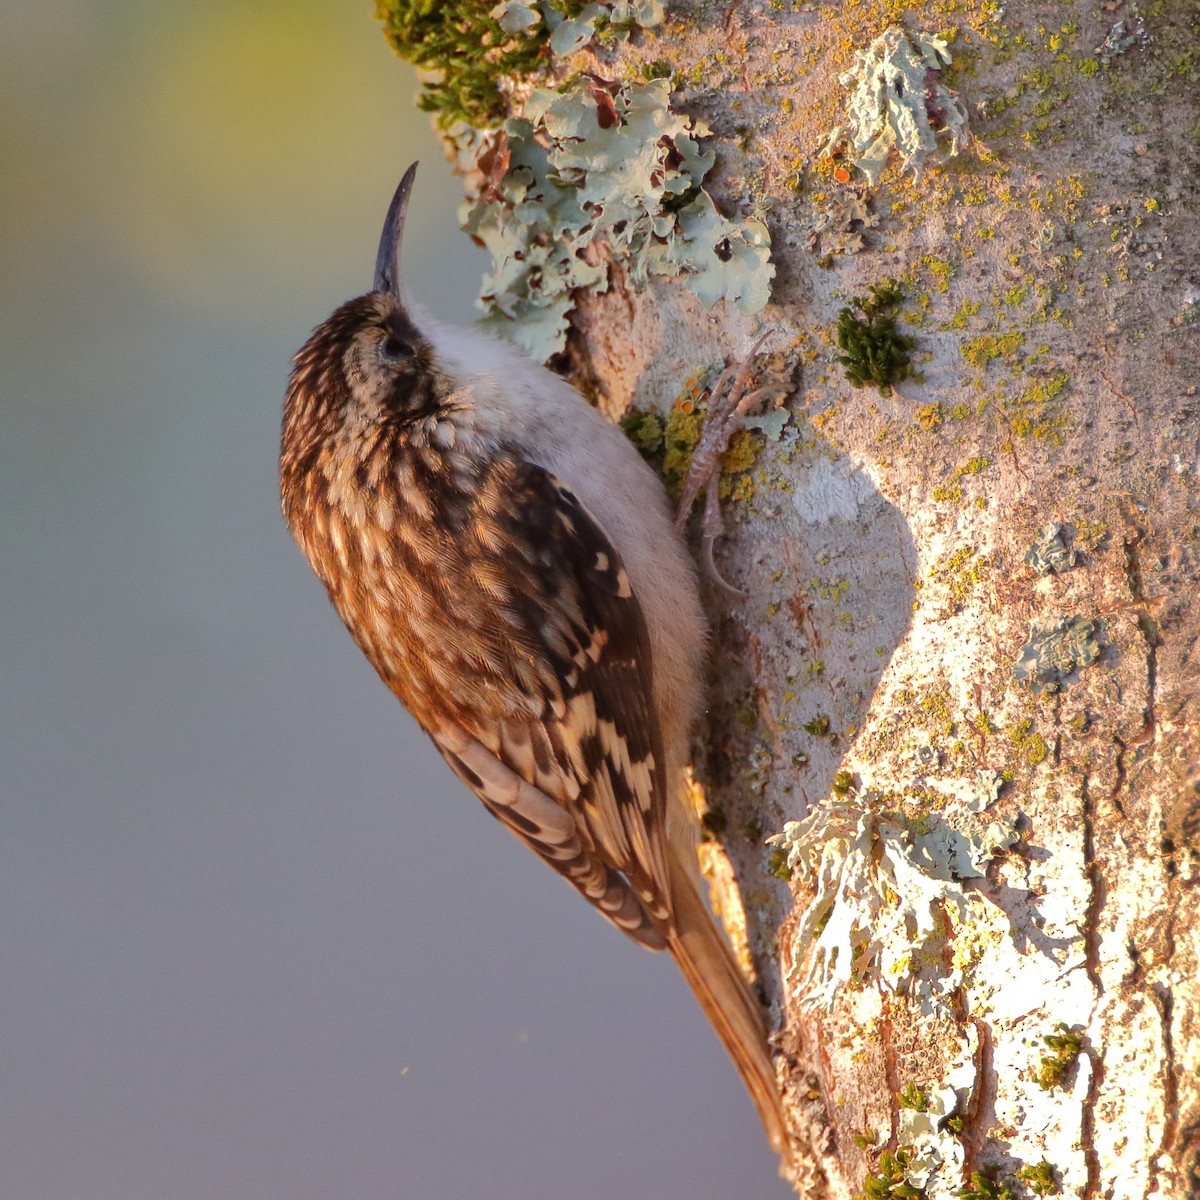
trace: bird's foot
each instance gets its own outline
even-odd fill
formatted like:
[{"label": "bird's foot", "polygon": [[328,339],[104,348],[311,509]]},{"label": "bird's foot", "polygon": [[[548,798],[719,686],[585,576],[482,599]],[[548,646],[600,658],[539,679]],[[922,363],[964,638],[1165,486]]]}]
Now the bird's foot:
[{"label": "bird's foot", "polygon": [[700,490],[705,492],[700,561],[707,576],[732,596],[743,600],[747,594],[730,584],[720,575],[713,558],[713,544],[724,532],[719,496],[721,460],[733,437],[742,427],[744,419],[757,405],[771,397],[781,397],[791,390],[790,384],[774,383],[750,389],[751,367],[763,344],[775,331],[769,329],[760,337],[744,360],[726,367],[712,389],[708,401],[708,414],[701,438],[694,452],[681,494],[675,520],[676,529],[681,533]]}]

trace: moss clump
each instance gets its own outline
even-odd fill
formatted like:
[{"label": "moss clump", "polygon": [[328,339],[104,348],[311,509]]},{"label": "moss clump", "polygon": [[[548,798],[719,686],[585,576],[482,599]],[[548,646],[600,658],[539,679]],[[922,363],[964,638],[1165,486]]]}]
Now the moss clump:
[{"label": "moss clump", "polygon": [[863,1190],[855,1200],[922,1200],[926,1195],[925,1189],[919,1189],[907,1181],[906,1173],[911,1161],[910,1155],[901,1148],[895,1154],[885,1151],[880,1157],[876,1170],[864,1177]]},{"label": "moss clump", "polygon": [[663,478],[669,495],[677,497],[688,474],[694,452],[700,440],[704,422],[704,414],[688,403],[677,403],[672,409],[665,424],[662,447],[663,454],[662,469]]},{"label": "moss clump", "polygon": [[[508,115],[512,84],[545,75],[562,56],[568,56],[594,39],[601,42],[626,38],[637,30],[660,23],[662,8],[653,2],[637,4],[590,3],[586,0],[502,0],[499,5],[492,0],[375,0],[376,18],[383,22],[385,36],[399,56],[435,76],[423,80],[418,106],[435,114],[438,125],[445,130],[460,121],[476,127],[495,127]],[[643,79],[674,78],[671,65],[659,59],[640,68]]]},{"label": "moss clump", "polygon": [[976,1171],[971,1173],[970,1182],[957,1192],[961,1200],[1015,1200],[1011,1190],[1007,1185]]},{"label": "moss clump", "polygon": [[[528,30],[508,34],[501,26],[499,19],[491,15],[497,6],[490,0],[376,0],[376,18],[383,22],[385,36],[398,55],[423,70],[440,72],[440,78],[425,81],[417,104],[424,110],[437,114],[437,123],[444,129],[459,119],[474,126],[496,125],[507,114],[497,81],[503,76],[522,78],[537,72],[548,55],[548,32],[543,23]],[[582,0],[556,0],[554,7],[566,15],[583,8]]]},{"label": "moss clump", "polygon": [[898,1107],[923,1112],[929,1112],[929,1098],[927,1090],[919,1087],[911,1081],[897,1098]]},{"label": "moss clump", "polygon": [[851,306],[840,309],[836,332],[836,343],[842,353],[837,360],[846,368],[847,379],[857,388],[872,383],[885,396],[890,394],[892,385],[912,376],[911,354],[916,339],[899,333],[896,327],[896,311],[904,298],[899,285],[889,278],[871,287],[869,296],[853,299]]},{"label": "moss clump", "polygon": [[780,846],[769,851],[767,870],[769,875],[785,881],[790,881],[792,877],[792,871],[788,863],[788,851]]},{"label": "moss clump", "polygon": [[1048,1091],[1061,1085],[1082,1051],[1082,1035],[1061,1022],[1055,1026],[1056,1033],[1044,1036],[1042,1040],[1050,1048],[1050,1053],[1043,1057],[1038,1067],[1033,1074],[1033,1078],[1043,1089]]},{"label": "moss clump", "polygon": [[1056,1195],[1060,1194],[1062,1189],[1053,1167],[1047,1160],[1043,1159],[1038,1165],[1025,1165],[1017,1170],[1016,1177],[1024,1183],[1034,1195],[1043,1196]]},{"label": "moss clump", "polygon": [[695,449],[699,443],[704,423],[704,415],[696,397],[704,393],[687,391],[673,406],[665,421],[655,411],[631,410],[621,423],[621,428],[642,455],[659,469],[669,494],[677,497],[687,476]]}]

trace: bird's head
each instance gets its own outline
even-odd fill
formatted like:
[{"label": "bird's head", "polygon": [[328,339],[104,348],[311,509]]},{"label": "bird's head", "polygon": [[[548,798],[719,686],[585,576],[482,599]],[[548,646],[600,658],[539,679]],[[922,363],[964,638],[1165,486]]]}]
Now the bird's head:
[{"label": "bird's head", "polygon": [[435,414],[439,389],[432,346],[420,330],[404,300],[400,283],[400,258],[406,211],[417,166],[415,162],[405,173],[393,197],[380,238],[373,290],[340,306],[311,336],[295,357],[285,403],[283,465],[298,464],[323,443],[343,432],[357,433],[412,424]]}]

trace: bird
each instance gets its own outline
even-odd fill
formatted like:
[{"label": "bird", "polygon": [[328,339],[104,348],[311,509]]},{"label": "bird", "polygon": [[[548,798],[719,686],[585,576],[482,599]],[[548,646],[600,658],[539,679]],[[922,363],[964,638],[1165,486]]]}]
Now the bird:
[{"label": "bird", "polygon": [[283,516],[351,635],[387,687],[407,707],[456,775],[493,816],[635,943],[671,954],[748,1087],[772,1148],[784,1152],[787,1129],[761,1008],[703,900],[696,851],[698,821],[686,782],[690,731],[703,703],[707,632],[695,568],[672,517],[662,483],[625,435],[566,381],[499,338],[434,320],[401,286],[400,254],[415,162],[396,187],[380,237],[372,290],[339,306],[295,354],[285,396],[280,459]]}]

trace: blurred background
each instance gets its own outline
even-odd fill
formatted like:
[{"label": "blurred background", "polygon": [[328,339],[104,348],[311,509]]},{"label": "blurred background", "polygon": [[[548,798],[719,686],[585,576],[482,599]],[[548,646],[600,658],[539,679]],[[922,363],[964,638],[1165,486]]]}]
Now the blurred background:
[{"label": "blurred background", "polygon": [[405,245],[408,284],[438,316],[469,322],[483,258],[456,229],[458,189],[414,100],[415,76],[388,51],[366,0],[212,0],[202,5],[141,0],[0,0],[0,1114],[0,1200],[552,1200],[785,1197],[749,1100],[670,962],[629,945],[495,823],[457,783],[351,644],[278,515],[275,458],[289,356],[337,303],[369,287],[378,230],[400,171],[423,160]]}]

